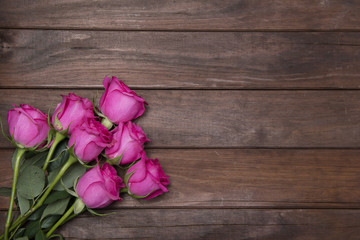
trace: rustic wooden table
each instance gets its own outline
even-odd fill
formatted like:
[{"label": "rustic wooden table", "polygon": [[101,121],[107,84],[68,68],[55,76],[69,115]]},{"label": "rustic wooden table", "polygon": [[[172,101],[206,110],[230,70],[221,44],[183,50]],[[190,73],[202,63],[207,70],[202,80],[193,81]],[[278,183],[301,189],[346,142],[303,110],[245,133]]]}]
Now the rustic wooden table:
[{"label": "rustic wooden table", "polygon": [[[0,0],[0,113],[4,123],[11,104],[27,103],[46,111],[61,100],[60,95],[70,91],[84,97],[93,96],[102,91],[101,82],[105,75],[114,75],[125,82],[147,100],[149,104],[146,115],[137,121],[153,141],[146,145],[151,157],[158,157],[171,179],[170,193],[149,201],[135,200],[126,197],[106,210],[115,214],[100,218],[85,214],[63,227],[60,232],[69,239],[360,239],[360,2],[339,0],[271,1],[232,0],[224,1],[207,0],[201,1],[130,0],[126,1],[40,1]],[[10,160],[13,149],[2,137],[0,143],[0,186],[11,186]],[[6,198],[0,198],[0,225],[2,229],[8,202]]]}]

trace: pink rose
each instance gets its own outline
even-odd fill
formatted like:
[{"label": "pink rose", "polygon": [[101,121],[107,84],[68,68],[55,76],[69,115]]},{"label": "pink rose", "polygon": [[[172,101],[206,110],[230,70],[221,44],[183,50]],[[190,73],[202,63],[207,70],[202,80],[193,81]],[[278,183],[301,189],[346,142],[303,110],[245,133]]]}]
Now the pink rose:
[{"label": "pink rose", "polygon": [[104,88],[105,86],[105,91],[100,100],[100,108],[103,114],[112,122],[116,124],[120,124],[122,122],[126,122],[136,118],[140,116],[144,113],[145,109],[144,104],[147,104],[144,99],[140,97],[126,85],[115,77],[112,77],[112,81],[106,76],[103,82]]},{"label": "pink rose", "polygon": [[158,159],[148,159],[145,154],[145,152],[142,153],[142,158],[129,169],[126,174],[125,179],[128,178],[126,184],[128,189],[128,193],[138,198],[138,197],[146,199],[150,199],[162,194],[163,193],[168,191],[166,187],[169,183],[169,177],[165,174],[160,165]]},{"label": "pink rose", "polygon": [[107,163],[104,163],[101,169],[98,165],[86,172],[79,180],[76,187],[76,191],[79,196],[85,205],[90,208],[102,208],[107,206],[114,201],[122,200],[119,196],[119,192],[121,188],[125,186],[122,182],[122,180],[117,174],[115,169]]},{"label": "pink rose", "polygon": [[112,146],[105,149],[106,158],[113,159],[123,154],[121,160],[120,164],[127,164],[132,162],[140,158],[144,143],[151,140],[146,138],[145,134],[141,128],[132,122],[125,123],[127,124],[120,123],[118,127],[115,128],[112,132],[114,140],[114,144]]},{"label": "pink rose", "polygon": [[77,157],[84,162],[89,162],[96,159],[99,155],[104,149],[106,147],[110,146],[112,140],[112,136],[110,132],[99,122],[92,118],[88,118],[82,125],[75,129],[71,135],[68,145],[70,146],[74,145],[74,152]]},{"label": "pink rose", "polygon": [[8,115],[8,120],[9,130],[10,134],[15,142],[21,146],[29,148],[35,147],[41,144],[47,139],[50,128],[48,125],[48,116],[39,110],[32,107],[28,105],[23,104],[18,107],[14,105],[14,109],[9,110]]},{"label": "pink rose", "polygon": [[[70,92],[68,96],[62,95],[63,101],[59,104],[58,104],[52,117],[52,124],[57,131],[61,131],[65,130],[69,127],[68,135],[72,133],[74,129],[81,125],[85,120],[87,118],[94,118],[93,106],[91,100],[84,98],[78,96]],[[59,121],[58,123],[56,120],[56,115]]]}]

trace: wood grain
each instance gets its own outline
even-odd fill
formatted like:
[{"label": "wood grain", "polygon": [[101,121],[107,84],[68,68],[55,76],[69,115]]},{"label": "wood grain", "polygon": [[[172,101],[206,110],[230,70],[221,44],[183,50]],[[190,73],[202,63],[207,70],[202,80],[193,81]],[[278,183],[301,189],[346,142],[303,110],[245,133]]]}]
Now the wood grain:
[{"label": "wood grain", "polygon": [[[170,176],[171,184],[169,188],[169,192],[157,198],[150,200],[134,200],[126,195],[122,195],[123,201],[111,205],[112,209],[125,208],[258,208],[360,208],[360,163],[359,158],[360,150],[302,150],[228,149],[205,149],[199,150],[153,149],[148,151],[148,156],[152,158],[158,158],[166,173]],[[0,153],[2,157],[0,164],[0,186],[11,186],[10,158],[12,153],[11,149],[2,149]],[[5,210],[8,206],[8,199],[0,198],[0,208]]]},{"label": "wood grain", "polygon": [[[335,240],[342,239],[353,240],[358,239],[360,232],[359,220],[360,216],[360,210],[305,210],[301,209],[293,210],[260,210],[250,209],[246,210],[234,209],[140,209],[134,210],[119,210],[114,214],[103,217],[95,217],[88,214],[82,214],[60,229],[60,233],[67,239],[173,239],[265,239],[270,240],[275,239],[279,240],[298,239],[310,240],[321,239]],[[4,225],[5,213],[0,211],[0,226]]]},{"label": "wood grain", "polygon": [[360,3],[356,1],[345,1],[339,0],[325,1],[321,0],[287,1],[276,0],[272,1],[231,0],[221,1],[212,0],[192,1],[188,0],[174,1],[158,0],[94,1],[87,1],[83,0],[73,1],[58,0],[54,1],[36,1],[26,2],[19,0],[8,1],[2,0],[0,12],[0,27],[13,28],[47,28],[86,29],[139,30],[195,30],[199,31],[212,30],[218,30],[222,31],[229,30],[243,31],[266,30],[359,30],[360,22],[358,15],[360,11]]},{"label": "wood grain", "polygon": [[[342,33],[262,32],[137,32],[103,31],[0,30],[0,88],[99,88],[105,75],[114,75],[125,81],[134,89],[335,89],[359,89],[360,65],[360,33]],[[14,2],[9,0],[6,4]]]},{"label": "wood grain", "polygon": [[[358,148],[360,141],[360,95],[358,91],[208,91],[151,90],[137,91],[139,95],[145,98],[149,105],[145,114],[137,121],[152,141],[146,145],[150,148],[282,148]],[[49,108],[53,109],[61,100],[60,94],[67,94],[70,90],[47,90],[1,89],[0,94],[0,115],[3,120],[7,119],[6,115],[12,104],[26,103],[38,108],[47,113]],[[77,95],[91,98],[96,95],[96,90],[76,90]],[[0,147],[8,147],[12,146],[1,137]],[[99,90],[98,97],[103,93]]]}]

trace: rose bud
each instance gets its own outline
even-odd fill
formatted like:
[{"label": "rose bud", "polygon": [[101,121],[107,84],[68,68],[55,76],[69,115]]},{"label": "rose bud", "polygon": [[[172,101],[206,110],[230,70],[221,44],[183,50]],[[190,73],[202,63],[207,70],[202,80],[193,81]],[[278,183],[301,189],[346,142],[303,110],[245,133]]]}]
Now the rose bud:
[{"label": "rose bud", "polygon": [[110,132],[99,122],[92,118],[88,118],[83,124],[74,130],[70,137],[68,145],[70,147],[74,145],[74,150],[73,148],[75,154],[81,161],[85,162],[89,162],[96,159],[99,155],[104,149],[105,147],[109,147],[112,142],[112,136]]},{"label": "rose bud", "polygon": [[125,123],[127,124],[120,123],[118,127],[117,127],[112,131],[114,142],[112,146],[105,149],[105,154],[108,159],[114,159],[121,156],[120,164],[127,164],[133,162],[141,157],[141,152],[143,152],[143,146],[145,142],[150,141],[146,136],[142,129],[138,126],[131,122]]},{"label": "rose bud", "polygon": [[160,165],[158,159],[148,159],[143,151],[141,160],[140,160],[131,167],[130,167],[125,176],[127,186],[129,195],[133,197],[138,198],[150,199],[162,194],[163,193],[168,191],[166,187],[169,183],[169,177],[165,174]]},{"label": "rose bud", "polygon": [[140,97],[126,85],[113,76],[111,80],[106,76],[103,82],[104,88],[105,86],[105,91],[101,97],[99,105],[102,112],[110,121],[116,124],[120,124],[122,122],[126,122],[136,118],[140,116],[144,113],[145,109],[144,104],[147,104],[144,99]]},{"label": "rose bud", "polygon": [[25,104],[21,104],[19,108],[14,105],[14,109],[9,110],[8,115],[8,119],[9,131],[12,138],[16,144],[20,147],[32,148],[37,146],[44,142],[47,139],[50,128],[48,125],[48,116],[37,109]]},{"label": "rose bud", "polygon": [[78,195],[86,206],[90,208],[102,208],[107,206],[114,201],[122,200],[119,196],[119,192],[121,188],[125,186],[121,178],[117,174],[116,170],[111,166],[105,162],[101,169],[98,165],[86,172],[79,180],[76,187],[76,191]]},{"label": "rose bud", "polygon": [[68,134],[70,134],[88,118],[94,118],[93,105],[89,99],[80,97],[70,92],[68,96],[62,95],[63,101],[59,104],[58,104],[52,117],[52,124],[54,128],[58,131],[66,131],[68,128]]}]

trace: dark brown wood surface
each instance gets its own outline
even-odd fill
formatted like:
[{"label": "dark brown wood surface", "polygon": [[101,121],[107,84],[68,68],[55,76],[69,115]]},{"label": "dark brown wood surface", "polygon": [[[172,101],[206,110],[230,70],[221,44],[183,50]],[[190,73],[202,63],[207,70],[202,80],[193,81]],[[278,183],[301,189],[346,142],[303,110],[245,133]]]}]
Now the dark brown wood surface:
[{"label": "dark brown wood surface", "polygon": [[276,30],[359,30],[360,26],[359,14],[360,10],[359,2],[355,0],[321,0],[287,1],[277,0],[271,1],[253,0],[244,0],[240,1],[230,0],[221,1],[213,0],[190,1],[192,0],[170,1],[163,0],[89,1],[84,0],[76,1],[67,1],[63,0],[45,1],[40,0],[28,2],[17,0],[8,1],[2,0],[0,11],[0,27],[12,28],[81,29],[143,30],[194,30],[201,31],[216,30],[220,31],[237,30],[247,31]]},{"label": "dark brown wood surface", "polygon": [[[360,146],[360,95],[358,91],[260,91],[233,91],[173,90],[143,90],[137,92],[150,103],[145,115],[136,122],[142,127],[152,141],[146,146],[160,148],[218,148],[239,147],[243,148],[256,147],[287,148],[291,147],[300,148],[340,148],[355,148]],[[61,100],[60,94],[67,94],[71,89],[56,90],[48,89],[37,90],[15,89],[0,90],[0,106],[3,110],[0,115],[2,119],[7,120],[7,111],[12,108],[11,104],[17,104],[26,103],[37,107],[47,113],[49,108],[54,109]],[[73,92],[81,96],[90,98],[101,95],[104,90],[77,90]],[[5,139],[1,138],[0,147],[7,147],[12,146]]]},{"label": "dark brown wood surface", "polygon": [[126,81],[132,87],[144,89],[290,89],[359,89],[360,65],[360,32],[328,32],[324,33],[294,32],[190,32],[80,31],[28,30],[0,30],[0,86],[4,88],[97,88],[102,87],[101,81],[105,75],[112,74]]},{"label": "dark brown wood surface", "polygon": [[[147,151],[150,158],[158,158],[171,179],[170,193],[151,200],[134,200],[122,194],[124,200],[112,205],[111,208],[147,208],[151,207],[160,208],[292,208],[360,208],[360,181],[358,172],[360,167],[360,162],[358,158],[360,150],[335,150],[251,149],[152,149]],[[11,186],[11,175],[7,171],[11,167],[9,161],[0,161],[0,186]],[[5,159],[10,159],[13,149],[1,149],[0,154]],[[0,198],[0,209],[6,210],[8,204],[7,198]]]},{"label": "dark brown wood surface", "polygon": [[[149,156],[160,160],[171,181],[170,192],[152,200],[135,200],[123,194],[124,201],[113,204],[102,212],[116,213],[102,218],[84,214],[62,228],[60,232],[68,239],[302,239],[360,239],[360,2],[351,0],[259,1],[242,0],[210,1],[147,1],[143,0],[125,1],[18,1],[0,0],[0,116],[7,132],[7,112],[13,104],[27,103],[47,112],[49,108],[53,110],[61,99],[60,94],[71,92],[91,98],[102,93],[102,80],[105,75],[115,75],[143,96],[149,104],[145,115],[137,121],[152,141],[145,146]],[[11,185],[10,159],[14,148],[1,137],[0,144],[0,187]],[[0,230],[4,224],[8,199],[0,196]]]},{"label": "dark brown wood surface", "polygon": [[[321,239],[337,240],[342,239],[358,239],[360,233],[359,226],[360,210],[315,210],[293,209],[285,210],[243,209],[140,209],[123,209],[114,214],[103,217],[95,217],[85,213],[63,227],[60,232],[67,239],[135,239],[218,239],[304,239],[308,240]],[[0,211],[0,224],[4,223],[5,213]],[[110,214],[113,211],[102,211]]]}]

